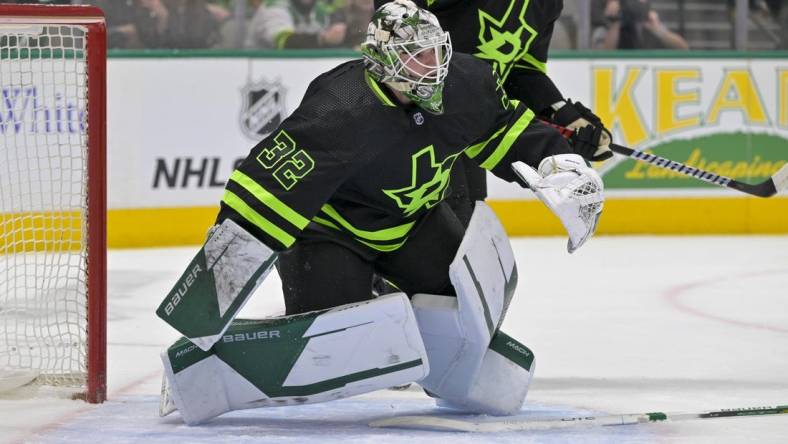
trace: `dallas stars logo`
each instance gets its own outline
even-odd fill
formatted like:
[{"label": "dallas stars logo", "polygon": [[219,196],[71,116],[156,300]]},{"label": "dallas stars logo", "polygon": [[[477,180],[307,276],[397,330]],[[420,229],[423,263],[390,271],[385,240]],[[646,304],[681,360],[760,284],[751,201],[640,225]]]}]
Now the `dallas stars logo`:
[{"label": "dallas stars logo", "polygon": [[[386,195],[392,198],[403,211],[405,216],[411,216],[423,207],[430,208],[441,201],[449,182],[451,167],[460,153],[449,156],[440,162],[436,162],[434,148],[431,144],[412,156],[412,174],[411,185],[400,189],[382,189]],[[419,185],[419,176],[427,175],[433,171],[433,177]]]},{"label": "dallas stars logo", "polygon": [[[530,0],[525,0],[521,2],[515,1],[509,2],[509,6],[502,18],[498,19],[479,9],[479,16],[480,26],[478,52],[474,55],[482,59],[489,60],[504,81],[511,69],[512,62],[520,58],[526,53],[537,33],[525,20],[525,14]],[[519,14],[516,18],[512,13],[516,2],[521,4]],[[523,45],[523,34],[528,31],[527,40]],[[513,32],[503,28],[518,28]],[[508,23],[513,20],[516,23]]]}]

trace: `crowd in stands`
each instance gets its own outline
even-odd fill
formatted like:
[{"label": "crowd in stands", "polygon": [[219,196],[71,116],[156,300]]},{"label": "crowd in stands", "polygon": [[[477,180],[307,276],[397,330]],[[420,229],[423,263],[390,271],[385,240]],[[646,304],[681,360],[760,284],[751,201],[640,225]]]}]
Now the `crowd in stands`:
[{"label": "crowd in stands", "polygon": [[[5,3],[92,4],[102,7],[108,22],[110,47],[117,49],[200,49],[206,48],[247,49],[357,48],[365,37],[367,25],[373,11],[373,0],[19,0]],[[580,2],[590,2],[591,36],[587,46],[593,49],[694,49],[674,23],[665,23],[654,6],[655,0],[564,0],[564,14],[555,24],[551,49],[574,49],[578,47],[578,13],[590,10],[578,6]],[[788,0],[748,0],[750,9],[749,17],[750,27],[758,27],[765,31],[773,43],[773,49],[788,49]],[[732,15],[737,0],[720,0],[718,4],[725,4]],[[674,0],[675,4],[684,7],[690,0]],[[767,30],[769,23],[775,31]],[[671,3],[664,0],[660,4]]]},{"label": "crowd in stands", "polygon": [[609,50],[618,49],[689,49],[689,45],[683,37],[669,29],[660,19],[658,12],[654,10],[647,0],[592,0],[592,24],[594,28],[592,34],[592,48]]},{"label": "crowd in stands", "polygon": [[[373,11],[372,0],[247,0],[244,8],[245,18],[243,25],[239,27],[232,0],[217,1],[201,0],[89,0],[93,4],[103,8],[107,17],[110,37],[110,47],[127,49],[158,48],[192,49],[199,48],[234,48],[259,49],[352,48],[356,48],[364,38],[369,20]],[[238,32],[243,32],[242,38],[237,38]]]}]

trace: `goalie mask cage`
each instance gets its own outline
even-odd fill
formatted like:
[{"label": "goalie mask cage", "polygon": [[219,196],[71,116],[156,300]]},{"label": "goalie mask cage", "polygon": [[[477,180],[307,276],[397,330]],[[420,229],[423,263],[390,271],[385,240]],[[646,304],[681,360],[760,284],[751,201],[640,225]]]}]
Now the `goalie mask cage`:
[{"label": "goalie mask cage", "polygon": [[0,4],[0,387],[8,388],[16,382],[67,387],[72,396],[96,403],[106,398],[106,99],[106,30],[104,16],[99,8],[87,6],[19,5]]}]

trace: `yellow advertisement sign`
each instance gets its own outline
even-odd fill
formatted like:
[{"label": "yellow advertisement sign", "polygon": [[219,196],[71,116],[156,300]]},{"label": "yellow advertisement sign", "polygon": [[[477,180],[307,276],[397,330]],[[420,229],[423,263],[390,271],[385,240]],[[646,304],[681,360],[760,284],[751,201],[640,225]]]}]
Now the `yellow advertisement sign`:
[{"label": "yellow advertisement sign", "polygon": [[[592,62],[590,68],[591,102],[595,111],[613,132],[615,143],[650,152],[693,167],[745,182],[759,182],[768,178],[788,161],[788,63],[778,60],[633,60],[610,62]],[[632,189],[653,188],[695,188],[713,186],[675,172],[631,160],[618,158],[602,167],[607,187]]]}]

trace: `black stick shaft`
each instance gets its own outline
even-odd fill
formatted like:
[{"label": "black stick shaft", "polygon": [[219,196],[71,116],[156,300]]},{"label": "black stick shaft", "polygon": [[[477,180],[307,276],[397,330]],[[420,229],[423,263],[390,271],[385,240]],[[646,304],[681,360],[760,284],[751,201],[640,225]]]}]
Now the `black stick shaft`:
[{"label": "black stick shaft", "polygon": [[769,197],[773,195],[777,192],[774,182],[771,178],[759,184],[752,185],[742,182],[697,168],[689,166],[679,162],[619,145],[611,143],[610,147],[613,152],[659,167],[673,171],[716,185],[729,188],[760,197]]},{"label": "black stick shaft", "polygon": [[[686,165],[682,163],[651,154],[636,150],[623,146],[611,143],[610,148],[613,152],[666,169],[673,171],[719,186],[729,188],[752,195],[760,197],[771,197],[777,193],[777,189],[773,176],[760,184],[749,184],[741,182],[731,178]],[[553,127],[561,133],[565,138],[570,139],[575,135],[574,130],[561,126],[545,120],[541,120],[546,124]]]}]

